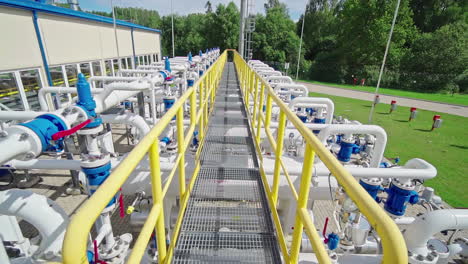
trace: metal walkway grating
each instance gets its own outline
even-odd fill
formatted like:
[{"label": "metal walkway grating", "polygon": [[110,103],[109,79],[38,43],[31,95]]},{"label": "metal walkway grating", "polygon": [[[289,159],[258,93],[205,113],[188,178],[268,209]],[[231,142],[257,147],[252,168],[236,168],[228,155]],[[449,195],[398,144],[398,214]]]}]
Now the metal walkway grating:
[{"label": "metal walkway grating", "polygon": [[266,234],[259,234],[219,232],[187,233],[183,232],[180,236],[176,251],[174,257],[174,263],[281,263],[279,253],[277,246],[276,238],[272,235]]},{"label": "metal walkway grating", "polygon": [[193,188],[185,213],[176,247],[174,253],[173,263],[281,263],[281,259],[268,206],[259,171],[253,143],[233,63],[227,63],[216,96],[213,114],[210,119],[208,128],[200,158],[201,167]]}]

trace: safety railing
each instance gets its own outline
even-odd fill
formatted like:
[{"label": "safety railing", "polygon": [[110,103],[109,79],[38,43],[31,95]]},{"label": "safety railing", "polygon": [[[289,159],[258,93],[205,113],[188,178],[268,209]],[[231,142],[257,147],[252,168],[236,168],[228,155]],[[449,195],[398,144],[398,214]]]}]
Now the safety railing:
[{"label": "safety railing", "polygon": [[[263,183],[267,196],[277,234],[279,244],[285,263],[297,263],[301,244],[303,230],[307,234],[317,258],[320,263],[331,263],[327,251],[307,210],[307,204],[312,177],[314,160],[316,154],[344,189],[347,194],[355,203],[381,238],[383,250],[383,262],[389,264],[408,263],[407,251],[404,239],[396,224],[392,220],[320,141],[287,106],[276,94],[267,81],[260,76],[235,52],[234,59],[248,115],[251,122],[251,128],[260,162],[260,170]],[[304,139],[306,144],[299,191],[295,188],[282,159],[283,149],[283,140],[287,121],[291,123],[297,129]],[[297,204],[292,242],[289,250],[286,244],[285,238],[277,211],[277,205],[280,177],[285,177]],[[272,187],[268,182],[263,166],[263,158],[260,148],[262,129],[265,134],[275,155]],[[276,140],[270,128],[273,103],[279,108],[279,119]]]},{"label": "safety railing", "polygon": [[[182,215],[185,210],[192,189],[200,168],[199,155],[203,145],[200,145],[195,156],[195,169],[188,185],[186,184],[185,167],[185,156],[193,133],[198,126],[200,144],[203,144],[209,113],[212,109],[216,91],[227,57],[226,50],[197,82],[182,95],[152,129],[114,170],[110,176],[80,208],[71,220],[66,232],[63,248],[63,263],[89,263],[86,254],[88,246],[88,239],[89,233],[94,223],[109,202],[115,195],[145,155],[149,155],[153,204],[148,216],[128,258],[128,263],[140,263],[149,240],[154,231],[156,237],[159,263],[167,263],[171,260],[182,221]],[[159,136],[171,122],[176,115],[176,121],[178,152],[174,167],[166,179],[166,184],[162,186],[159,152]],[[170,246],[166,247],[166,241],[163,200],[176,173],[178,171],[180,203],[179,216],[173,230]],[[190,126],[184,131],[184,106],[187,102],[190,106]]]}]

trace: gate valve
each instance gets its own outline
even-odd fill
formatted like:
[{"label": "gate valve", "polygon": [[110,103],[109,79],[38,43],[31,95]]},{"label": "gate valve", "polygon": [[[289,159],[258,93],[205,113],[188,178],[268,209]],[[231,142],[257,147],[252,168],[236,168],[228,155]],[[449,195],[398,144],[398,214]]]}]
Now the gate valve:
[{"label": "gate valve", "polygon": [[58,140],[67,136],[69,136],[75,133],[82,128],[91,123],[91,119],[87,119],[87,120],[68,130],[66,130],[60,131],[52,135],[52,140]]}]

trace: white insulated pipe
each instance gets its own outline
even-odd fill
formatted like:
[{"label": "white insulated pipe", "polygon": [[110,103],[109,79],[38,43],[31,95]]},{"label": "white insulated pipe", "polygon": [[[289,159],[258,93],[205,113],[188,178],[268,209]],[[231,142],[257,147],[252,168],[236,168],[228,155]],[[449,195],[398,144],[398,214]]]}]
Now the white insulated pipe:
[{"label": "white insulated pipe", "polygon": [[117,124],[125,124],[130,125],[135,127],[139,132],[140,137],[139,140],[147,134],[150,130],[150,129],[149,125],[145,122],[144,118],[138,115],[131,113],[126,113],[118,115],[118,114],[101,115],[101,117],[104,123]]},{"label": "white insulated pipe", "polygon": [[29,190],[11,189],[9,190],[0,192],[0,214],[14,216],[21,218],[33,225],[39,232],[42,238],[38,251],[35,252],[35,257],[43,257],[47,259],[51,259],[60,254],[62,247],[63,240],[66,229],[68,225],[68,217],[66,213],[58,204],[44,196],[34,193]]},{"label": "white insulated pipe", "polygon": [[408,250],[414,254],[420,254],[424,256],[429,252],[427,246],[428,240],[432,238],[433,235],[441,231],[449,229],[468,229],[468,209],[444,209],[442,210],[437,210],[429,212],[416,218],[416,219],[411,225],[407,226],[404,236]]},{"label": "white insulated pipe", "polygon": [[[46,94],[53,93],[57,93],[59,94],[64,93],[68,94],[73,93],[77,93],[77,88],[75,87],[44,87],[40,89],[39,88],[38,96],[38,100],[42,111],[52,111],[50,110],[46,100]],[[91,92],[92,94],[96,94],[105,91],[102,89],[93,89],[92,87]]]},{"label": "white insulated pipe", "polygon": [[326,105],[327,108],[326,121],[327,124],[331,124],[331,123],[333,119],[334,109],[334,105],[333,101],[328,98],[312,97],[296,97],[288,105],[290,109],[294,109],[294,107],[313,107],[314,105],[321,104]]},{"label": "white insulated pipe", "polygon": [[384,129],[379,126],[373,125],[348,125],[341,124],[337,125],[330,125],[323,129],[319,134],[319,139],[325,144],[327,139],[330,135],[339,134],[368,134],[376,136],[376,142],[374,148],[374,150],[370,164],[371,167],[378,168],[383,157],[387,141],[387,135]]},{"label": "white insulated pipe", "polygon": [[51,112],[28,111],[0,111],[0,120],[4,121],[9,120],[29,120],[33,119],[38,116],[43,114],[47,114]]}]

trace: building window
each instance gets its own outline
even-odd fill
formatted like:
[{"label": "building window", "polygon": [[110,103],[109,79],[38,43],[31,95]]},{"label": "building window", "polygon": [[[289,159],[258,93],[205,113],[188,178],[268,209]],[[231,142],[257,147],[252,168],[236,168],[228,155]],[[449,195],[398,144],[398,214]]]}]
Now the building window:
[{"label": "building window", "polygon": [[[65,67],[63,66],[57,66],[53,67],[50,67],[49,70],[51,74],[53,86],[58,86],[63,87],[68,86],[66,78],[64,78]],[[60,99],[60,103],[64,103],[69,102],[71,98],[66,94],[58,94],[56,98]]]},{"label": "building window", "polygon": [[69,87],[74,87],[76,86],[78,70],[76,64],[72,64],[70,65],[65,65],[66,75],[68,82]]},{"label": "building window", "polygon": [[121,64],[123,69],[129,69],[130,67],[128,63],[127,62],[127,58],[121,58]]},{"label": "building window", "polygon": [[41,109],[38,99],[38,92],[39,90],[42,86],[41,78],[40,77],[39,70],[37,69],[30,69],[32,70],[27,70],[21,71],[19,72],[22,84],[26,98],[27,101],[29,106],[29,109],[32,110],[36,111]]},{"label": "building window", "polygon": [[151,55],[153,56],[153,62],[157,62],[157,59],[156,54]]},{"label": "building window", "polygon": [[133,58],[129,57],[125,60],[127,60],[128,69],[132,69],[133,68],[132,65],[132,59]]},{"label": "building window", "polygon": [[81,63],[79,64],[80,68],[80,72],[84,74],[87,79],[90,77],[91,77],[90,63]]},{"label": "building window", "polygon": [[0,73],[0,109],[5,110],[25,110],[20,93],[19,87],[18,87],[16,78],[14,73],[10,72],[11,73]]},{"label": "building window", "polygon": [[117,59],[113,59],[114,75],[115,76],[119,70],[119,60]]},{"label": "building window", "polygon": [[106,75],[109,76],[113,76],[114,74],[114,70],[112,60],[107,60],[105,61]]},{"label": "building window", "polygon": [[93,72],[93,76],[100,76],[102,75],[101,66],[99,61],[93,61],[95,62],[91,62]]}]

